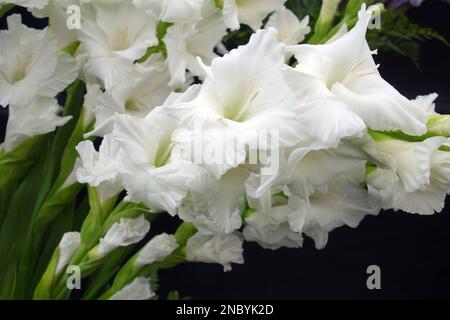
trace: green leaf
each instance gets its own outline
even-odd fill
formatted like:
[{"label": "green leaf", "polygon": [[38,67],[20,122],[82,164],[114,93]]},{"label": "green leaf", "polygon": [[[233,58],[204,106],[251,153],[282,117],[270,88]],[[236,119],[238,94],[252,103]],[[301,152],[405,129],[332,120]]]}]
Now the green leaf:
[{"label": "green leaf", "polygon": [[54,284],[56,270],[59,259],[59,247],[57,247],[54,252],[54,253],[46,270],[43,274],[34,292],[33,297],[34,300],[48,300],[51,298],[51,294],[52,288]]},{"label": "green leaf", "polygon": [[123,248],[119,248],[119,250],[115,250],[108,258],[106,262],[90,277],[89,277],[84,294],[82,299],[87,299],[87,300],[96,298],[99,294],[112,279],[117,272],[126,261],[128,258],[130,253],[133,249],[133,246]]},{"label": "green leaf", "polygon": [[30,287],[28,279],[18,271],[22,271],[27,276],[28,272],[34,265],[33,263],[23,264],[19,262],[23,253],[30,229],[34,207],[41,185],[43,170],[45,166],[45,158],[46,148],[43,148],[41,159],[34,166],[30,168],[29,172],[15,189],[8,208],[8,213],[0,230],[0,261],[0,281],[2,289],[1,298],[25,298],[26,290]]},{"label": "green leaf", "polygon": [[383,28],[379,30],[378,29],[368,30],[367,37],[368,42],[371,48],[400,55],[409,58],[419,69],[420,55],[420,46],[422,42],[429,40],[436,40],[448,46],[449,44],[447,40],[437,32],[430,28],[420,26],[409,21],[409,20],[405,13],[392,10],[387,10],[382,13],[381,18]]},{"label": "green leaf", "polygon": [[17,184],[25,175],[41,155],[43,150],[45,150],[45,144],[47,144],[50,138],[50,135],[43,135],[34,137],[24,142],[12,151],[7,154],[0,150],[0,227],[3,221],[7,213],[10,198]]}]

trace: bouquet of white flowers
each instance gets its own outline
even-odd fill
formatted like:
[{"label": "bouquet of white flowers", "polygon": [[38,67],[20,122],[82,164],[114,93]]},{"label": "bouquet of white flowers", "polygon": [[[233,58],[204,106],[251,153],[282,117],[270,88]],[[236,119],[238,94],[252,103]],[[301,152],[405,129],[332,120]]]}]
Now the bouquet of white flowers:
[{"label": "bouquet of white flowers", "polygon": [[[81,287],[84,299],[156,299],[158,270],[189,262],[219,263],[227,272],[233,263],[243,263],[243,241],[253,241],[268,249],[301,247],[304,235],[313,239],[318,250],[326,245],[329,232],[343,224],[355,228],[366,215],[376,215],[382,209],[393,209],[427,216],[442,210],[450,185],[450,116],[435,113],[435,93],[409,100],[381,77],[366,39],[366,30],[375,24],[384,6],[368,0],[323,0],[315,24],[310,28],[308,15],[300,18],[285,6],[285,0],[28,0],[0,1],[2,15],[15,5],[24,6],[36,17],[49,17],[49,26],[41,31],[25,26],[17,13],[7,16],[8,29],[0,31],[0,106],[10,107],[5,139],[0,149],[0,298],[69,299],[73,290]],[[151,222],[166,214],[181,222],[175,233],[152,234]],[[244,25],[253,31],[248,43],[230,49],[230,34]]]}]

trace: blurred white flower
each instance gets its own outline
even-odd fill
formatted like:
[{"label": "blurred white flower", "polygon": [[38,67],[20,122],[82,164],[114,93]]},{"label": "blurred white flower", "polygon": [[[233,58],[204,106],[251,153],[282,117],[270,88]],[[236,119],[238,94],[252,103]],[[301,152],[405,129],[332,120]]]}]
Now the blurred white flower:
[{"label": "blurred white flower", "polygon": [[75,34],[75,30],[67,28],[67,22],[68,16],[67,9],[72,5],[77,5],[83,2],[87,2],[90,0],[53,0],[49,1],[47,0],[48,4],[43,7],[36,8],[30,8],[29,10],[35,17],[42,18],[48,18],[50,22],[48,28],[56,37],[58,42],[58,46],[60,49],[64,48],[76,40]]},{"label": "blurred white flower", "polygon": [[10,106],[9,111],[9,115],[4,143],[0,145],[1,148],[6,152],[10,152],[23,142],[30,138],[48,133],[54,131],[57,127],[65,125],[72,117],[70,116],[62,117],[57,114],[62,110],[54,98],[37,98],[26,105]]},{"label": "blurred white flower", "polygon": [[105,236],[100,240],[100,244],[96,254],[97,257],[102,257],[119,247],[128,246],[136,243],[142,240],[148,232],[150,228],[150,224],[145,218],[143,214],[137,218],[130,219],[128,218],[121,218],[119,222],[115,223],[107,232]]},{"label": "blurred white flower", "polygon": [[124,287],[108,299],[111,300],[149,300],[156,294],[152,291],[151,286],[149,279],[142,277],[137,277],[129,284]]},{"label": "blurred white flower", "polygon": [[417,98],[413,100],[413,103],[420,107],[421,109],[425,111],[427,115],[436,115],[437,113],[435,110],[435,101],[438,97],[438,93],[432,93],[427,95],[422,96],[422,95],[415,97]]},{"label": "blurred white flower", "polygon": [[176,249],[179,247],[176,240],[175,236],[164,233],[152,238],[141,250],[135,262],[135,266],[137,267],[151,264],[155,262],[162,261],[172,253]]},{"label": "blurred white flower", "polygon": [[244,263],[242,244],[243,245],[242,236],[236,233],[224,235],[220,234],[212,235],[206,235],[199,233],[197,233],[189,239],[186,245],[186,258],[191,261],[210,263],[218,263],[224,266],[224,271],[231,271],[231,263],[235,263],[240,264]]},{"label": "blurred white flower", "polygon": [[160,21],[175,23],[190,23],[196,21],[200,18],[202,5],[206,1],[204,0],[133,0],[133,2],[137,8],[146,10],[150,14],[155,16]]},{"label": "blurred white flower", "polygon": [[240,24],[246,24],[256,31],[261,27],[263,21],[270,13],[278,10],[283,7],[283,5],[286,0],[222,0],[223,6],[223,16],[227,27],[232,30],[236,30],[240,28]]},{"label": "blurred white flower", "polygon": [[265,26],[266,29],[272,27],[278,30],[278,40],[286,45],[295,45],[303,41],[306,35],[310,33],[311,29],[309,26],[309,16],[304,17],[301,21],[298,18],[293,12],[286,8],[282,7],[271,15]]},{"label": "blurred white flower", "polygon": [[18,5],[23,7],[32,8],[37,8],[41,9],[46,6],[49,2],[49,0],[0,0],[0,6],[4,4],[9,4],[7,3]]},{"label": "blurred white flower", "polygon": [[97,104],[97,100],[99,95],[102,91],[100,85],[96,83],[86,83],[86,93],[84,97],[83,104],[84,116],[84,120],[83,125],[85,130],[91,126],[95,122],[95,118],[94,109]]},{"label": "blurred white flower", "polygon": [[77,70],[75,62],[68,54],[60,52],[57,44],[56,37],[47,30],[49,29],[39,30],[29,28],[22,24],[20,15],[15,14],[7,17],[8,29],[0,31],[0,73],[0,105],[6,107],[9,103],[12,107],[27,105],[33,100],[39,97],[52,98],[58,93],[64,90],[68,85],[74,81],[77,75]]},{"label": "blurred white flower", "polygon": [[55,275],[59,275],[63,269],[69,262],[78,248],[81,244],[81,238],[79,232],[66,232],[63,236],[59,244],[59,257],[55,273]]}]

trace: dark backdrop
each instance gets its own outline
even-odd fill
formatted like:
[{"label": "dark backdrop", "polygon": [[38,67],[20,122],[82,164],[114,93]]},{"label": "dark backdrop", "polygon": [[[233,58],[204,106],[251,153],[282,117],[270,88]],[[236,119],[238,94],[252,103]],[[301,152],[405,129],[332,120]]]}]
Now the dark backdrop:
[{"label": "dark backdrop", "polygon": [[[450,298],[450,201],[443,212],[432,216],[420,216],[388,211],[377,216],[365,218],[357,229],[339,228],[331,233],[326,248],[319,251],[315,249],[311,240],[307,239],[301,249],[264,250],[254,243],[245,244],[245,265],[233,265],[232,272],[224,273],[219,265],[190,264],[163,271],[160,275],[160,294],[165,295],[169,290],[178,289],[183,296],[189,296],[195,299],[365,299],[413,299]],[[433,92],[439,93],[437,108],[440,113],[450,113],[450,48],[435,42],[428,42],[423,45],[423,53],[420,71],[405,58],[381,54],[377,57],[383,77],[409,98]],[[413,22],[432,27],[450,40],[450,9],[448,5],[430,0],[418,9],[411,10],[408,14]],[[366,286],[366,267],[373,264],[381,267],[381,290],[368,290]],[[172,218],[163,217],[152,225],[153,231],[174,231],[177,225]],[[0,142],[3,138],[7,114],[6,110],[0,110]],[[35,20],[26,15],[25,22],[31,26],[45,25],[45,20]],[[5,18],[0,20],[0,27],[5,28]]]}]

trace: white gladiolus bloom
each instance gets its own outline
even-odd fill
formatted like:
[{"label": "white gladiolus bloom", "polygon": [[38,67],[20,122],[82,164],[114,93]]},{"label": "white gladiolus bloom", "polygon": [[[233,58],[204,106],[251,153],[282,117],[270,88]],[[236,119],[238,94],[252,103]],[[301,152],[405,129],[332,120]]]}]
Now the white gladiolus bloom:
[{"label": "white gladiolus bloom", "polygon": [[127,191],[127,200],[146,204],[154,212],[166,211],[172,215],[176,215],[178,206],[187,193],[187,182],[198,175],[199,168],[191,163],[177,159],[172,159],[171,153],[174,143],[172,139],[173,132],[177,128],[177,124],[167,116],[162,108],[155,108],[145,119],[124,115],[118,116],[112,134],[115,141],[119,142],[126,153],[125,161],[126,165],[123,177],[124,186]]},{"label": "white gladiolus bloom", "polygon": [[[308,198],[306,202],[304,199],[298,209],[289,215],[289,223],[292,230],[298,232],[302,232],[313,239],[318,250],[324,248],[328,240],[328,233],[334,229],[344,225],[355,228],[366,215],[376,215],[379,211],[379,207],[373,204],[369,199],[369,195],[362,182],[362,177],[357,179],[346,174],[342,174],[331,181],[326,187],[319,189]],[[362,176],[364,173],[364,167],[362,167],[356,174]]]},{"label": "white gladiolus bloom", "polygon": [[370,128],[376,130],[399,130],[412,135],[423,135],[426,131],[426,112],[403,96],[391,86],[380,76],[365,38],[366,31],[371,15],[364,6],[359,13],[359,20],[355,27],[349,32],[331,43],[322,45],[300,45],[291,47],[299,62],[295,69],[290,68],[286,69],[285,76],[298,98],[303,107],[322,105],[327,117],[334,117],[339,125],[336,129],[336,132],[342,131],[339,126],[347,126],[353,121],[356,127],[358,116]]},{"label": "white gladiolus bloom", "polygon": [[186,68],[196,76],[204,77],[204,71],[198,61],[198,57],[205,63],[209,64],[217,55],[212,51],[220,41],[226,34],[226,27],[220,14],[220,10],[216,9],[212,1],[206,1],[203,7],[201,19],[195,23],[183,24],[176,24],[168,28],[164,40],[167,50],[167,61],[171,76],[171,80],[170,85],[176,88],[182,87],[186,80]]},{"label": "white gladiolus bloom", "polygon": [[0,83],[0,105],[5,107],[9,104],[14,107],[20,105],[27,105],[33,100],[39,97],[48,98],[53,98],[75,80],[77,73],[76,65],[74,61],[68,54],[60,52],[57,44],[56,37],[49,32],[48,29],[38,30],[27,27],[21,23],[21,17],[18,15],[12,15],[7,18],[8,24],[8,30],[4,30],[0,31]]},{"label": "white gladiolus bloom", "polygon": [[315,190],[325,187],[330,181],[340,174],[349,170],[363,167],[366,162],[365,156],[360,154],[346,154],[346,147],[345,143],[341,143],[337,148],[329,149],[324,149],[320,146],[313,148],[309,146],[298,145],[285,150],[281,154],[280,165],[280,169],[277,174],[273,175],[262,176],[258,174],[253,174],[246,182],[246,189],[248,194],[254,198],[259,198],[274,187],[286,187],[289,193],[297,196],[303,199],[307,199]]},{"label": "white gladiolus bloom", "polygon": [[375,142],[376,150],[379,154],[374,155],[386,164],[389,168],[378,168],[367,176],[367,181],[370,193],[376,199],[381,200],[383,208],[388,209],[403,210],[407,212],[430,215],[443,209],[446,194],[450,191],[450,156],[449,152],[438,150],[441,146],[448,143],[448,139],[443,137],[433,137],[421,142],[410,142],[386,138]]},{"label": "white gladiolus bloom", "polygon": [[77,5],[83,2],[87,2],[90,0],[47,0],[48,4],[43,7],[37,8],[33,8],[29,10],[34,16],[40,18],[44,18],[48,17],[50,22],[48,28],[56,37],[58,41],[58,48],[64,48],[76,40],[75,35],[75,29],[69,29],[67,26],[68,16],[67,9],[72,5]]},{"label": "white gladiolus bloom", "polygon": [[271,195],[269,191],[259,199],[248,199],[250,208],[256,210],[250,216],[245,219],[246,224],[243,230],[243,235],[247,241],[255,241],[264,248],[275,250],[281,247],[297,248],[302,246],[303,240],[301,233],[295,232],[290,229],[289,222],[289,215],[294,209],[296,205],[293,206],[286,197],[280,194]]},{"label": "white gladiolus bloom", "polygon": [[93,110],[96,119],[95,128],[91,135],[103,136],[111,132],[114,124],[114,116],[117,114],[128,114],[139,117],[144,117],[154,108],[164,103],[172,90],[168,85],[170,79],[170,75],[161,55],[155,53],[145,62],[141,64],[135,64],[130,68],[128,73],[124,75],[128,81],[121,81],[114,85],[109,91],[100,93],[96,99],[95,106]]},{"label": "white gladiolus bloom", "polygon": [[78,144],[76,148],[81,160],[81,162],[76,172],[77,180],[81,183],[86,183],[97,188],[102,202],[118,194],[123,189],[121,177],[121,173],[124,172],[123,161],[125,158],[124,150],[121,149],[117,142],[115,142],[109,134],[103,140],[98,153],[95,149],[93,143],[89,140],[83,141]]},{"label": "white gladiolus bloom", "polygon": [[56,100],[52,98],[37,98],[37,99],[24,106],[11,106],[9,110],[9,116],[6,130],[5,141],[0,146],[5,152],[9,152],[16,148],[23,142],[32,137],[45,134],[54,131],[57,127],[65,125],[72,117],[71,116],[63,117],[58,115],[60,108]]},{"label": "white gladiolus bloom", "polygon": [[188,194],[181,204],[178,210],[178,215],[185,221],[193,223],[201,232],[206,234],[223,233],[230,233],[240,228],[242,223],[241,214],[245,208],[245,181],[251,173],[246,169],[239,167],[230,170],[218,180],[208,174],[203,174],[190,182]]},{"label": "white gladiolus bloom", "polygon": [[167,22],[176,23],[190,23],[196,21],[200,18],[201,14],[201,9],[203,4],[205,0],[133,0],[133,2],[137,8],[141,9],[145,9],[148,13],[155,16],[158,20]]},{"label": "white gladiolus bloom", "polygon": [[152,291],[151,286],[149,279],[142,277],[137,277],[131,283],[127,285],[119,291],[109,298],[109,300],[149,300],[156,294]]},{"label": "white gladiolus bloom", "polygon": [[78,248],[81,244],[81,238],[79,232],[66,232],[63,236],[59,244],[59,257],[57,265],[55,272],[55,275],[59,275],[63,269],[69,262]]},{"label": "white gladiolus bloom", "polygon": [[2,6],[4,4],[9,4],[7,3],[18,5],[23,7],[32,8],[37,8],[41,9],[48,5],[49,1],[50,0],[0,0],[0,6]]},{"label": "white gladiolus bloom", "polygon": [[83,103],[84,117],[84,128],[88,128],[89,127],[94,123],[95,123],[95,117],[94,109],[96,106],[98,97],[101,92],[101,88],[99,84],[93,83],[95,84],[86,83],[86,93],[84,97]]},{"label": "white gladiolus bloom", "polygon": [[435,101],[438,97],[438,93],[433,93],[423,96],[417,96],[413,101],[413,103],[420,107],[421,109],[425,111],[427,115],[436,115],[437,113],[435,110]]},{"label": "white gladiolus bloom", "polygon": [[[300,21],[292,1],[273,0],[0,0],[0,5],[11,3],[23,6],[38,18],[48,18],[49,26],[43,30],[25,27],[19,15],[7,16],[8,30],[0,30],[0,107],[10,108],[4,141],[0,146],[0,212],[0,224],[10,222],[11,210],[26,197],[26,183],[35,173],[28,171],[43,169],[45,193],[37,197],[36,227],[30,231],[54,230],[54,219],[63,208],[72,208],[78,198],[86,195],[76,187],[87,183],[89,203],[107,209],[97,227],[102,231],[95,239],[89,239],[89,233],[68,232],[63,235],[44,276],[36,288],[14,290],[13,296],[44,298],[64,297],[69,291],[52,286],[74,259],[89,263],[88,273],[101,271],[101,264],[128,247],[134,252],[128,261],[108,261],[118,272],[111,287],[99,297],[115,300],[152,299],[155,295],[148,274],[184,261],[218,263],[228,272],[234,263],[243,264],[243,241],[252,241],[267,249],[301,248],[306,237],[312,238],[317,249],[325,248],[331,231],[342,226],[356,227],[368,215],[376,215],[383,208],[428,215],[441,211],[450,188],[450,116],[436,113],[435,93],[409,100],[381,77],[365,36],[373,13],[383,7],[379,3],[367,9],[364,3],[356,16],[358,1],[324,0],[309,42],[318,44],[301,44],[311,30],[308,15]],[[143,207],[147,213],[167,213],[181,223],[175,235],[164,233],[149,237],[150,221],[136,207]],[[34,234],[25,258],[37,258],[50,234]],[[5,274],[6,288],[27,282]],[[247,44],[231,49],[233,44],[242,42],[251,29],[255,30]],[[97,295],[94,288],[87,288],[85,298]],[[66,98],[64,114],[57,101]],[[241,24],[246,25],[244,32],[229,32],[239,29]],[[47,279],[48,272],[55,272],[54,279]],[[77,79],[80,85],[66,88]]]},{"label": "white gladiolus bloom", "polygon": [[283,7],[283,5],[286,0],[222,0],[223,6],[223,16],[227,27],[232,30],[236,30],[240,28],[240,24],[246,24],[256,31],[261,27],[263,21],[270,13],[278,10]]},{"label": "white gladiolus bloom", "polygon": [[224,266],[224,271],[231,271],[231,263],[236,263],[240,264],[244,263],[242,246],[243,244],[242,236],[236,233],[224,235],[219,234],[213,235],[206,235],[199,233],[197,233],[189,239],[186,245],[186,258],[191,261],[210,263],[218,263]]},{"label": "white gladiolus bloom", "polygon": [[310,33],[311,29],[308,24],[309,24],[309,16],[304,17],[301,21],[298,18],[293,12],[286,8],[282,7],[271,15],[264,28],[274,27],[278,32],[278,40],[286,45],[295,45],[303,41],[306,35]]},{"label": "white gladiolus bloom", "polygon": [[155,45],[159,42],[156,36],[156,21],[141,10],[137,9],[130,1],[100,1],[82,5],[82,28],[77,31],[77,37],[83,45],[89,56],[89,61],[86,67],[88,71],[96,76],[103,81],[104,85],[108,89],[116,82],[122,80],[128,69],[132,67],[132,63],[143,56],[146,52],[147,48]]},{"label": "white gladiolus bloom", "polygon": [[150,224],[145,218],[143,214],[137,218],[131,219],[125,218],[121,218],[119,222],[115,223],[108,231],[104,237],[100,240],[100,244],[97,253],[96,253],[98,257],[102,257],[119,247],[128,246],[136,243],[141,241],[145,236],[148,232],[150,228]]},{"label": "white gladiolus bloom", "polygon": [[151,264],[155,262],[162,261],[171,254],[174,250],[178,248],[179,246],[176,240],[175,236],[164,233],[153,237],[141,250],[135,262],[135,266],[137,267]]},{"label": "white gladiolus bloom", "polygon": [[[246,154],[245,148],[261,130],[265,133],[273,131],[278,132],[280,146],[289,146],[309,137],[299,122],[294,108],[295,98],[283,80],[280,70],[284,60],[283,46],[277,41],[277,33],[275,29],[271,28],[267,30],[261,30],[252,36],[248,44],[232,51],[223,57],[214,59],[210,68],[205,66],[206,78],[196,98],[189,102],[167,105],[166,110],[172,116],[178,119],[181,124],[188,126],[195,131],[197,124],[204,126],[200,130],[208,140],[224,139],[224,147],[228,147],[224,152],[227,158],[223,163],[208,166],[208,170],[217,178],[224,174],[229,169],[237,166],[245,160]],[[191,139],[196,139],[198,135],[194,132]],[[208,142],[202,145],[208,150]],[[215,135],[216,139],[209,139]],[[263,144],[258,147],[264,149]]]}]

